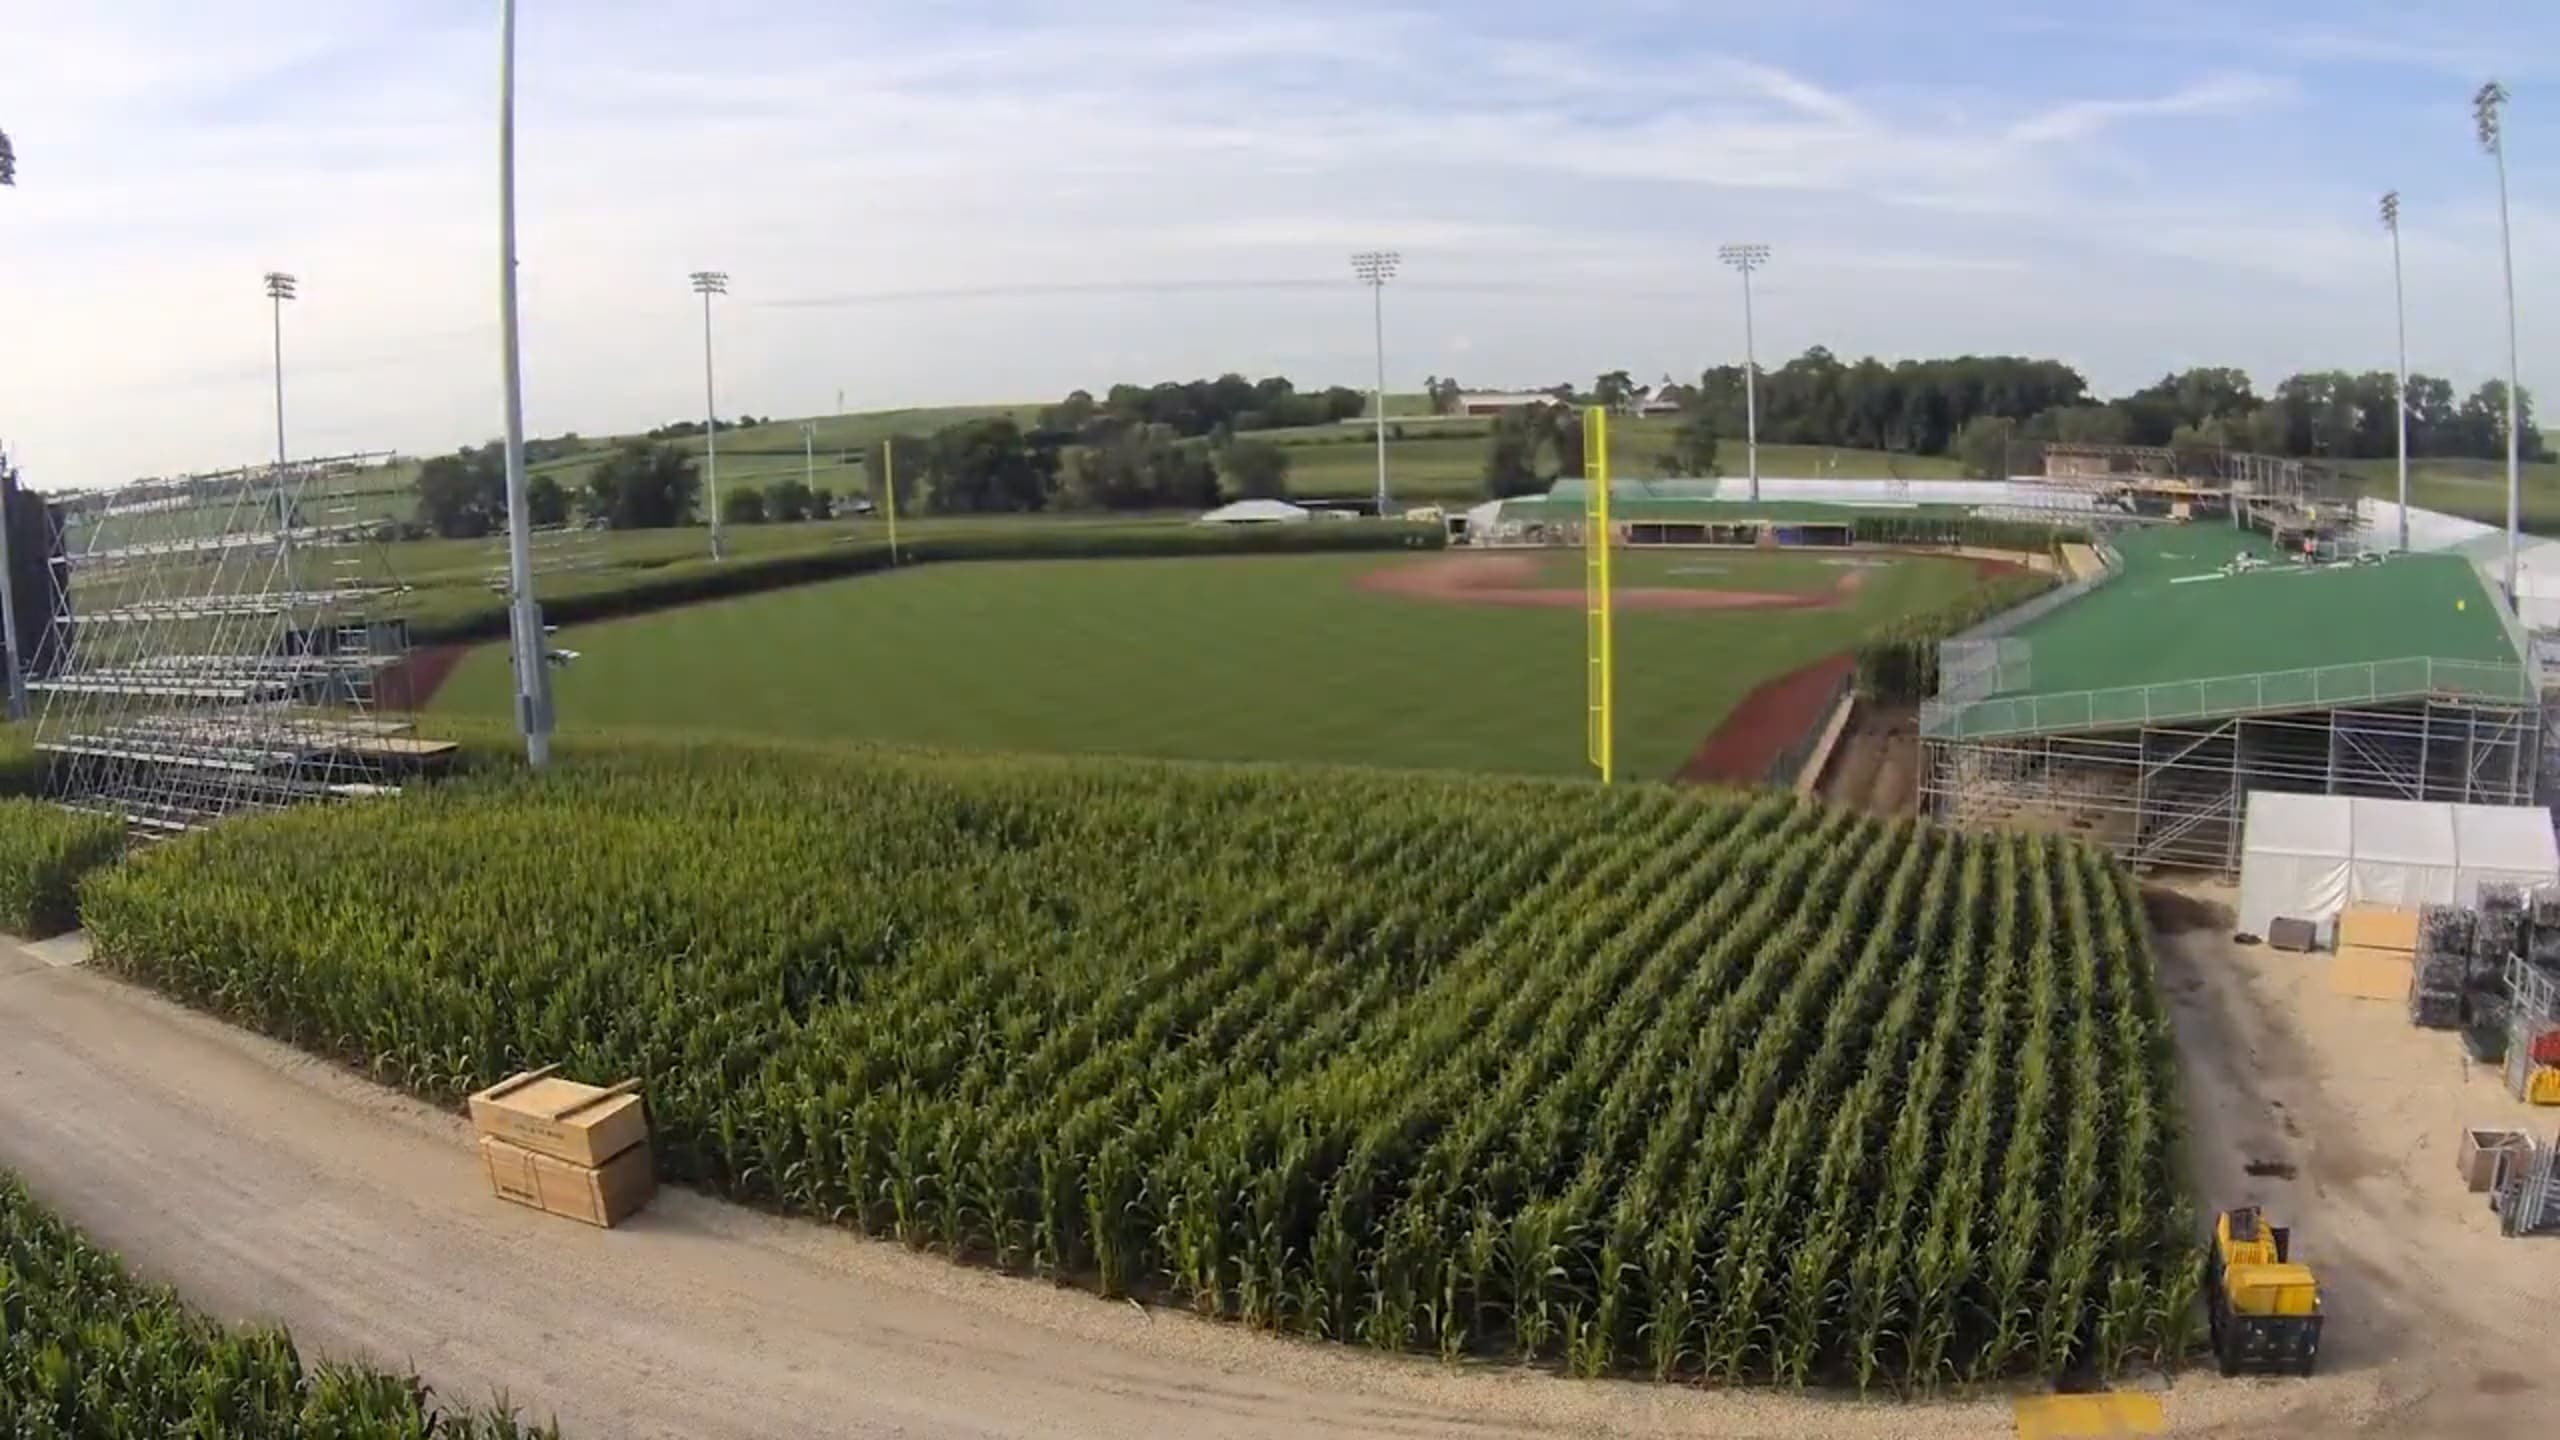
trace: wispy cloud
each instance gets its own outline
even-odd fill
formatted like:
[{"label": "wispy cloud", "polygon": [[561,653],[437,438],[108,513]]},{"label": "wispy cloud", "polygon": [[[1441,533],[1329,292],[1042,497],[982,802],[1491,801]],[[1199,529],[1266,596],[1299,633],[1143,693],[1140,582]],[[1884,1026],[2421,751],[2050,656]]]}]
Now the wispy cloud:
[{"label": "wispy cloud", "polygon": [[[2432,77],[2336,84],[2325,65],[2401,22],[2232,1],[2197,15],[2262,39],[2154,37],[2139,68],[2090,66],[2091,36],[2000,22],[2001,0],[1958,0],[1925,14],[1879,0],[1818,0],[1728,24],[1678,4],[1601,0],[1560,21],[1552,6],[1313,1],[1265,15],[1163,0],[969,0],[912,8],[743,0],[712,19],[670,0],[557,0],[524,9],[520,146],[529,413],[536,430],[636,428],[698,404],[698,317],[683,274],[713,264],[736,276],[721,328],[723,392],[756,413],[899,404],[1025,397],[1191,369],[1286,370],[1317,383],[1366,373],[1367,311],[1343,255],[1376,244],[1408,256],[1390,300],[1391,374],[1694,370],[1738,346],[1738,313],[1711,252],[1720,238],[1772,242],[1763,343],[1905,353],[1959,347],[2056,352],[2111,384],[2160,369],[2164,334],[2246,364],[2329,363],[2370,326],[2355,306],[2372,191],[2396,183],[2410,203],[2412,296],[2443,299],[2430,330],[2458,362],[2489,334],[2471,309],[2478,238],[2448,218],[2479,213],[2488,179],[2459,127],[2425,136],[2361,121],[2375,104],[2435,104]],[[0,116],[21,150],[22,188],[0,196],[0,317],[45,344],[0,348],[0,426],[45,483],[91,482],[252,456],[265,446],[263,269],[295,269],[306,288],[286,318],[289,408],[296,448],[445,447],[495,429],[490,33],[478,9],[310,0],[95,0],[16,15],[0,64]],[[2484,49],[2560,53],[2560,23],[2534,15],[2478,30]],[[2513,118],[2520,164],[2560,148],[2522,84]],[[2529,299],[2560,279],[2526,233],[2537,212],[2519,203],[2520,278]],[[2528,361],[2560,351],[2528,328]]]},{"label": "wispy cloud", "polygon": [[2240,115],[2264,107],[2291,101],[2297,90],[2290,81],[2259,75],[2227,74],[2215,76],[2159,95],[2117,99],[2075,99],[2029,116],[2008,128],[2007,137],[2013,143],[2028,145],[2081,141],[2126,122],[2160,118]]}]

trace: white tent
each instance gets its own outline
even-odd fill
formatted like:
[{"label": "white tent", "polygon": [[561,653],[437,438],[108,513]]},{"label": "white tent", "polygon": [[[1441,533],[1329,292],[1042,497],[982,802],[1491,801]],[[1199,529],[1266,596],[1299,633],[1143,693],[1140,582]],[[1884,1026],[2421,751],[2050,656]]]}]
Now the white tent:
[{"label": "white tent", "polygon": [[1196,523],[1219,524],[1293,523],[1307,521],[1313,512],[1285,501],[1266,499],[1248,499],[1237,501],[1202,514]]},{"label": "white tent", "polygon": [[2248,797],[2238,915],[2240,932],[2262,935],[2275,917],[2330,921],[2350,902],[2413,906],[2430,903],[2472,904],[2483,881],[2529,884],[2560,880],[2560,850],[2547,809],[2472,805],[2251,791]]}]

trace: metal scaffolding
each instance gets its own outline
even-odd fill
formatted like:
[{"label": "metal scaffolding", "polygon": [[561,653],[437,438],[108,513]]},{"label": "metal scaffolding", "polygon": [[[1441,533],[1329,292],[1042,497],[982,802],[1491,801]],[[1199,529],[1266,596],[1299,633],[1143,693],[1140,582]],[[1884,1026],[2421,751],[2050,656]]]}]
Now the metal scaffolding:
[{"label": "metal scaffolding", "polygon": [[2135,864],[2237,871],[2247,792],[2259,790],[2508,805],[2534,802],[2544,725],[2539,701],[2466,694],[2077,730],[2008,733],[1965,738],[1924,733],[1921,789],[1924,812],[1964,828],[2000,825],[2068,831],[2105,845]]},{"label": "metal scaffolding", "polygon": [[366,520],[352,485],[388,455],[359,454],[158,481],[67,499],[55,508],[61,543],[50,560],[50,615],[27,685],[37,709],[35,749],[46,758],[48,793],[65,806],[115,816],[143,835],[182,832],[238,811],[381,793],[430,746],[404,739],[409,722],[375,715],[378,682],[407,652],[406,624],[394,612],[402,589],[364,559],[379,520]]}]

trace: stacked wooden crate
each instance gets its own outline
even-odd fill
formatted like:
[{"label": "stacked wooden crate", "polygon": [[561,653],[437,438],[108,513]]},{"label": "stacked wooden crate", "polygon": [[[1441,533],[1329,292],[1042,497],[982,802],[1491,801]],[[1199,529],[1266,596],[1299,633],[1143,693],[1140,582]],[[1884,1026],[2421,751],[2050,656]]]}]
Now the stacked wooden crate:
[{"label": "stacked wooden crate", "polygon": [[636,1079],[608,1087],[590,1086],[555,1076],[553,1066],[514,1075],[470,1097],[469,1106],[492,1189],[500,1198],[607,1228],[643,1208],[655,1191],[645,1109]]}]

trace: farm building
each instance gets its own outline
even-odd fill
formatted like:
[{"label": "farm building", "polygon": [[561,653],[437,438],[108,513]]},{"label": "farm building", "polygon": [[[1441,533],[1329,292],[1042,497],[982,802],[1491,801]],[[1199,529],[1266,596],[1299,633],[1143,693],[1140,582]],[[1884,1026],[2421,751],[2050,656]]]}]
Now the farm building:
[{"label": "farm building", "polygon": [[2533,800],[2542,711],[2535,664],[2524,629],[2470,562],[2456,554],[2392,554],[2311,563],[2264,533],[2203,523],[2127,529],[2105,551],[2107,568],[1941,645],[1938,696],[1921,707],[1923,807],[1953,824],[2042,824],[2084,833],[2136,861],[2232,871],[2239,862],[2245,794],[2265,791],[2506,805]]}]

